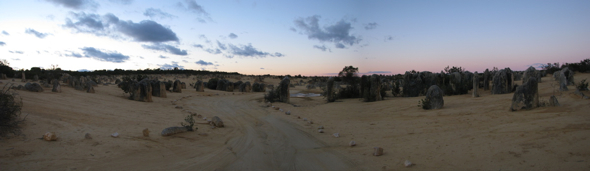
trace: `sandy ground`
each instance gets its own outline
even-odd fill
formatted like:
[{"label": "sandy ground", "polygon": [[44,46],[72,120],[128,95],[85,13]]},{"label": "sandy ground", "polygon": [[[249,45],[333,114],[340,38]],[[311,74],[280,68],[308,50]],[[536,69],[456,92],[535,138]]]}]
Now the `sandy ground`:
[{"label": "sandy ground", "polygon": [[[481,98],[473,98],[469,95],[446,96],[444,109],[426,111],[417,106],[420,97],[407,98],[399,97],[388,97],[382,101],[366,103],[355,99],[345,99],[326,104],[324,97],[291,98],[292,104],[278,103],[271,104],[291,112],[291,116],[267,107],[262,101],[263,93],[224,92],[207,89],[203,92],[197,92],[192,89],[184,89],[182,93],[167,93],[167,98],[153,97],[154,102],[150,103],[127,100],[121,89],[113,85],[95,87],[96,93],[92,94],[64,86],[61,93],[53,93],[49,87],[40,93],[17,91],[22,97],[24,105],[22,113],[27,116],[21,136],[0,140],[0,170],[590,170],[590,101],[573,94],[574,85],[568,92],[555,92],[562,107],[543,107],[526,111],[509,112],[512,94],[491,95],[489,91],[480,91]],[[172,126],[179,126],[189,112],[194,112],[209,118],[217,116],[224,120],[226,128],[212,128],[201,119],[197,120],[198,131],[178,134],[167,137],[160,136],[161,129]],[[552,77],[548,75],[539,86],[541,101],[547,101],[554,92]],[[49,142],[38,139],[47,131],[55,132],[58,136],[58,141]],[[319,89],[305,90],[305,86],[297,86],[290,92],[319,92]],[[384,147],[384,156],[372,156],[373,147]],[[590,74],[577,73],[574,80],[590,78]],[[402,165],[406,159],[416,164],[408,169]],[[142,137],[142,131],[145,127],[151,131],[150,137]],[[19,81],[2,80],[2,86],[8,83],[23,84]],[[324,126],[325,133],[317,133],[317,126]],[[266,82],[276,84],[280,80],[267,78]],[[358,145],[352,148],[347,145],[353,139]],[[118,139],[109,136],[116,132],[121,135]],[[84,139],[85,133],[91,133],[92,139]],[[303,117],[312,120],[313,124],[303,121]],[[340,137],[333,137],[332,133],[339,133]],[[192,78],[181,81],[194,82]],[[177,104],[184,109],[176,109]]]}]

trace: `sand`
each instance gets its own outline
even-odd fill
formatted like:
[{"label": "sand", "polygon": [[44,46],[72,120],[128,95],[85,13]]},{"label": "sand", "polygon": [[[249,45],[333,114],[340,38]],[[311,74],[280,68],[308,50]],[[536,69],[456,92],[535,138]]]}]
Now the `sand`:
[{"label": "sand", "polygon": [[[510,112],[509,108],[513,94],[491,95],[489,91],[479,90],[481,97],[474,98],[469,94],[444,97],[445,103],[443,110],[424,110],[417,106],[420,98],[387,97],[382,101],[365,103],[357,99],[340,99],[333,103],[326,103],[324,97],[305,97],[291,98],[291,104],[279,103],[271,104],[291,112],[291,116],[268,107],[263,101],[263,93],[226,92],[206,89],[204,93],[185,88],[182,93],[167,93],[167,98],[154,97],[151,103],[128,100],[122,90],[114,85],[96,87],[94,94],[63,86],[62,93],[51,92],[51,87],[40,93],[18,91],[24,103],[22,114],[27,116],[22,135],[9,139],[0,140],[0,170],[590,170],[590,101],[573,94],[574,86],[569,86],[570,92],[554,92],[558,87],[552,87],[553,79],[549,74],[539,86],[541,101],[546,101],[555,93],[562,107],[542,107],[531,110]],[[191,111],[208,118],[219,116],[224,122],[225,128],[213,128],[202,119],[197,119],[198,130],[165,137],[159,135],[163,129],[172,126],[178,126]],[[320,93],[319,89],[308,90],[303,86],[295,86],[290,93]],[[58,140],[49,142],[38,139],[46,132],[56,132]],[[381,147],[385,150],[383,156],[372,156],[373,147]],[[590,77],[588,73],[576,73],[575,81]],[[143,137],[142,131],[145,127],[151,131],[150,137]],[[19,81],[2,80],[2,86],[8,83],[23,84]],[[279,79],[266,78],[268,84],[277,84]],[[407,159],[416,165],[410,167],[403,166]],[[325,126],[324,133],[317,133],[318,126]],[[353,147],[347,145],[353,139],[357,145]],[[84,139],[86,133],[90,133],[93,139]],[[195,81],[191,78],[181,80],[188,83]],[[313,124],[303,121],[303,117],[312,120]],[[115,132],[121,135],[117,138],[110,137]],[[339,138],[334,137],[332,133],[339,133]],[[177,104],[184,109],[176,109]]]}]

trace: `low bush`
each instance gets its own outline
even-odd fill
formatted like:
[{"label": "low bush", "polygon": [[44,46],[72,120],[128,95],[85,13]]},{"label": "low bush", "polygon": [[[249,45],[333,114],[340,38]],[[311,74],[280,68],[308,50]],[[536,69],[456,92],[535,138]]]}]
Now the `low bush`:
[{"label": "low bush", "polygon": [[26,117],[21,119],[22,100],[14,90],[10,90],[11,85],[6,84],[0,92],[0,137],[6,137],[11,134],[18,135],[22,132],[18,124],[23,123]]},{"label": "low bush", "polygon": [[586,82],[586,79],[582,80],[580,82],[576,87],[579,91],[588,91],[589,89],[588,90],[589,83]]},{"label": "low bush", "polygon": [[196,115],[194,114],[190,114],[186,116],[184,120],[185,120],[186,123],[182,122],[181,124],[182,126],[187,128],[188,131],[193,131],[199,129],[196,127],[193,129],[195,122],[194,118],[192,117]]}]

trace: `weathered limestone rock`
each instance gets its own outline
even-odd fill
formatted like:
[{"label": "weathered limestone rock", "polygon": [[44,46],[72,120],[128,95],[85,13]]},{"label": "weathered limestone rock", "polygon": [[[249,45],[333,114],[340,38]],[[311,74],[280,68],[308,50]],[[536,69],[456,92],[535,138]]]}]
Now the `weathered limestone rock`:
[{"label": "weathered limestone rock", "polygon": [[47,132],[43,135],[43,139],[46,141],[56,141],[57,139],[57,137],[55,133],[53,132]]},{"label": "weathered limestone rock", "polygon": [[492,94],[501,94],[510,93],[512,90],[512,71],[508,68],[499,71],[494,75],[493,80]]},{"label": "weathered limestone rock", "polygon": [[197,92],[204,92],[204,86],[205,88],[203,81],[199,80],[195,83],[195,88]]},{"label": "weathered limestone rock", "polygon": [[327,93],[326,91],[327,102],[334,102],[336,99],[333,89],[334,83],[334,78],[332,77],[330,77],[327,82],[327,88],[326,86]]},{"label": "weathered limestone rock", "polygon": [[175,80],[177,81],[174,81],[173,86],[173,92],[181,93],[182,91],[182,86],[180,81],[179,80]]},{"label": "weathered limestone rock", "polygon": [[574,73],[573,71],[568,68],[570,67],[566,67],[561,70],[561,71],[564,75],[566,78],[567,84],[568,86],[575,85],[574,78]]},{"label": "weathered limestone rock", "polygon": [[56,92],[61,93],[61,86],[58,80],[57,79],[53,79],[52,84],[53,84],[52,91],[52,92]]},{"label": "weathered limestone rock", "polygon": [[185,82],[181,82],[181,89],[186,89],[186,87],[187,87]]},{"label": "weathered limestone rock", "polygon": [[211,125],[215,127],[224,127],[223,121],[217,116],[214,116],[211,120]]},{"label": "weathered limestone rock", "polygon": [[524,109],[531,109],[535,108],[539,106],[538,81],[537,83],[536,77],[530,77],[532,78],[527,78],[527,82],[522,85],[518,86],[516,90],[512,99],[511,111],[514,111]]},{"label": "weathered limestone rock", "polygon": [[149,80],[147,78],[139,82],[131,83],[129,93],[130,93],[130,97],[128,97],[132,100],[134,100],[146,102],[152,102],[152,88]]},{"label": "weathered limestone rock", "polygon": [[34,82],[35,80],[35,82],[39,80],[39,76],[38,75],[34,75],[33,80]]},{"label": "weathered limestone rock", "polygon": [[383,155],[383,148],[379,147],[374,147],[374,150],[373,155],[375,156],[379,156]]},{"label": "weathered limestone rock", "polygon": [[21,79],[22,82],[26,82],[26,80],[25,73],[23,72],[21,72],[21,76],[22,74]]},{"label": "weathered limestone rock", "polygon": [[1,78],[2,80],[6,80],[7,78],[6,74],[1,74]]},{"label": "weathered limestone rock", "polygon": [[353,140],[349,142],[349,146],[351,147],[356,146],[356,142]]},{"label": "weathered limestone rock", "polygon": [[558,101],[556,97],[553,95],[550,97],[549,104],[551,106],[561,106]]},{"label": "weathered limestone rock", "polygon": [[383,97],[381,95],[381,81],[379,75],[373,74],[370,78],[371,86],[370,95],[368,100],[371,101],[378,101],[383,100]]},{"label": "weathered limestone rock", "polygon": [[188,131],[188,128],[184,127],[168,127],[170,128],[166,128],[161,132],[161,136],[169,136],[175,134],[186,132]]},{"label": "weathered limestone rock", "polygon": [[479,76],[477,72],[477,70],[473,75],[473,86],[472,97],[479,97],[478,89],[479,87]]},{"label": "weathered limestone rock", "polygon": [[289,90],[290,80],[288,76],[285,76],[281,81],[278,88],[279,88],[279,101],[286,103],[289,103],[290,101],[290,92]]},{"label": "weathered limestone rock", "polygon": [[43,92],[44,90],[41,85],[40,85],[37,83],[26,83],[24,87],[27,90],[33,92]]},{"label": "weathered limestone rock", "polygon": [[141,132],[143,132],[143,136],[145,137],[149,137],[149,134],[150,132],[148,128],[146,128]]},{"label": "weathered limestone rock", "polygon": [[528,83],[528,79],[535,77],[535,78],[539,79],[538,76],[538,72],[534,67],[530,66],[527,70],[524,71],[523,75],[522,84],[526,83],[527,81]]},{"label": "weathered limestone rock", "polygon": [[86,133],[85,135],[85,139],[92,139],[91,134],[90,133]]},{"label": "weathered limestone rock", "polygon": [[568,91],[568,87],[567,86],[569,81],[567,79],[566,73],[562,72],[558,73],[560,74],[559,79],[560,79],[559,82],[560,87],[559,90],[562,91]]},{"label": "weathered limestone rock", "polygon": [[87,93],[95,93],[94,87],[89,83],[87,81],[87,88],[86,86]]},{"label": "weathered limestone rock", "polygon": [[118,84],[122,82],[120,79],[116,79],[115,84]]},{"label": "weathered limestone rock", "polygon": [[441,89],[436,85],[432,85],[428,90],[426,95],[425,100],[429,101],[430,106],[426,107],[428,109],[439,109],[443,107],[444,106],[443,93],[442,89]]},{"label": "weathered limestone rock", "polygon": [[483,87],[484,85],[484,90],[488,90],[490,89],[489,84],[491,76],[489,71],[487,68],[484,72],[484,83]]}]

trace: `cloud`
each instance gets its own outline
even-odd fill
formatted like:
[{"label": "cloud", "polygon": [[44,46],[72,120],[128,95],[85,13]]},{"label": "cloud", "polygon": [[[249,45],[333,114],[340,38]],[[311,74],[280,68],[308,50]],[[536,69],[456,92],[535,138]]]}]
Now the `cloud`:
[{"label": "cloud", "polygon": [[201,39],[205,41],[206,43],[210,43],[211,41],[204,35],[199,35],[199,39]]},{"label": "cloud", "polygon": [[215,65],[211,62],[207,62],[202,60],[200,60],[196,62],[195,63],[202,66]]},{"label": "cloud", "polygon": [[537,69],[542,69],[545,65],[546,64],[538,63],[533,63],[535,64],[527,65],[527,67],[533,66],[531,67],[533,67]]},{"label": "cloud", "polygon": [[220,49],[225,50],[227,49],[226,45],[221,43],[218,41],[217,40],[217,44]]},{"label": "cloud", "polygon": [[[197,14],[201,16],[204,16],[207,20],[212,21],[212,20],[209,15],[209,13],[205,11],[203,7],[201,5],[197,4],[195,0],[185,0],[186,6],[186,8],[184,4],[183,6],[183,3],[179,2],[177,4],[179,7],[186,10]],[[198,16],[197,21],[202,23],[206,23],[206,20]]]},{"label": "cloud", "polygon": [[275,57],[283,57],[284,55],[280,53],[277,52],[273,54],[271,54],[267,52],[260,51],[258,50],[250,44],[246,45],[236,46],[232,44],[228,44],[229,48],[229,53],[232,55],[227,56],[226,54],[226,57],[231,58],[233,58],[233,55],[245,57],[264,57],[268,56]]},{"label": "cloud", "polygon": [[317,49],[319,49],[323,51],[330,50],[328,51],[332,51],[328,48],[324,46],[326,45],[318,46],[320,45],[314,45],[313,47]]},{"label": "cloud", "polygon": [[163,19],[167,18],[172,19],[178,17],[171,14],[164,12],[159,9],[152,8],[147,8],[143,14],[145,16],[147,16],[153,19],[154,18],[159,17],[157,18]]},{"label": "cloud", "polygon": [[263,70],[266,68],[259,68]]},{"label": "cloud", "polygon": [[4,46],[6,43],[2,41],[0,41],[0,46]]},{"label": "cloud", "polygon": [[160,54],[159,58],[165,59],[169,58],[168,57],[161,55]]},{"label": "cloud", "polygon": [[84,56],[78,53],[72,52],[68,53],[70,54],[65,54],[65,56],[69,57],[73,57],[80,58],[84,57]]},{"label": "cloud", "polygon": [[72,13],[76,21],[74,22],[69,18],[67,18],[64,27],[70,28],[78,32],[89,33],[99,36],[105,36],[118,37],[117,32],[132,38],[136,41],[141,42],[152,42],[157,43],[161,42],[174,41],[178,42],[178,36],[171,29],[151,20],[145,20],[135,23],[132,21],[122,21],[114,15],[109,13],[104,15],[102,17],[96,14],[87,14],[83,12],[79,13]]},{"label": "cloud", "polygon": [[23,54],[25,52],[21,51],[8,51],[11,53]]},{"label": "cloud", "polygon": [[2,33],[2,34],[7,35],[9,35],[9,33],[3,30]]},{"label": "cloud", "polygon": [[365,24],[364,28],[367,30],[375,29],[376,28],[378,24],[375,22],[371,22],[373,23],[369,23]]},{"label": "cloud", "polygon": [[320,16],[316,15],[305,18],[305,19],[301,18],[294,21],[295,26],[304,31],[301,33],[308,36],[308,39],[314,40],[318,40],[321,42],[332,42],[338,45],[343,45],[339,47],[346,45],[352,46],[359,43],[362,39],[355,36],[351,35],[350,31],[353,29],[350,22],[345,21],[341,20],[336,23],[332,25],[326,26],[324,28],[320,28],[319,24],[319,20]]},{"label": "cloud", "polygon": [[186,60],[181,60],[183,61],[181,62],[188,63],[188,61]]},{"label": "cloud", "polygon": [[186,50],[182,50],[176,47],[170,45],[162,44],[156,44],[158,43],[151,45],[142,45],[143,48],[155,50],[167,52],[172,54],[184,56],[188,55],[187,51]]},{"label": "cloud", "polygon": [[78,72],[91,72],[91,70],[83,69],[79,69]]},{"label": "cloud", "polygon": [[391,71],[369,71],[368,74],[379,74],[392,73]]},{"label": "cloud", "polygon": [[232,33],[230,33],[229,36],[231,39],[234,39],[238,37],[236,34]]},{"label": "cloud", "polygon": [[128,36],[133,38],[137,41],[142,42],[159,42],[174,41],[178,42],[179,40],[175,33],[169,28],[167,28],[153,21],[149,20],[144,20],[138,23],[135,23],[131,21],[123,21],[119,22],[118,26],[118,30],[122,33]]},{"label": "cloud", "polygon": [[33,29],[29,29],[31,28],[27,29],[25,33],[30,34],[32,34],[39,38],[43,39],[44,38],[48,35],[51,35],[48,33],[42,33],[37,31]]},{"label": "cloud", "polygon": [[[91,47],[83,47],[85,48],[80,48],[84,53],[83,57],[92,58],[101,61],[117,63],[121,63],[126,61],[129,60],[129,56],[123,55],[122,54],[115,51],[113,52],[104,52],[95,48]],[[80,58],[82,57],[77,57]]]},{"label": "cloud", "polygon": [[133,3],[133,0],[109,0],[110,2],[117,3],[125,5],[129,5]]},{"label": "cloud", "polygon": [[393,37],[390,35],[384,37],[384,42],[390,41],[393,40]]},{"label": "cloud", "polygon": [[193,47],[199,48],[203,48],[203,45],[199,44],[194,44]]},{"label": "cloud", "polygon": [[176,62],[172,61],[171,63],[173,64],[158,64],[159,67],[160,65],[160,69],[165,70],[171,70],[175,68],[177,68],[181,70],[184,70],[184,66],[178,65],[178,62]]},{"label": "cloud", "polygon": [[341,49],[345,48],[345,45],[341,43],[336,43],[335,46],[336,48],[340,48]]},{"label": "cloud", "polygon": [[73,9],[77,10],[88,9],[95,10],[100,5],[92,0],[46,0],[49,2],[53,3],[57,5],[60,5],[64,7]]}]

